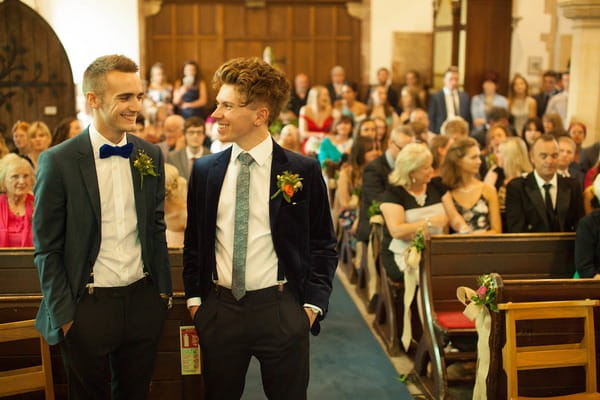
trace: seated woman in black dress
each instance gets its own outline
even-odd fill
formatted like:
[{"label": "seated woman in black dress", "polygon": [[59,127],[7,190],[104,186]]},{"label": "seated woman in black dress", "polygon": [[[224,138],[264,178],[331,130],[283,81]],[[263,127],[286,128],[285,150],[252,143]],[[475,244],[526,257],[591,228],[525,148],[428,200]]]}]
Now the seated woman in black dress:
[{"label": "seated woman in black dress", "polygon": [[405,247],[409,246],[416,232],[420,229],[435,234],[444,232],[448,223],[457,231],[469,229],[464,220],[457,211],[449,194],[438,178],[432,179],[433,172],[432,163],[433,158],[429,149],[425,144],[417,143],[410,143],[401,150],[395,161],[395,167],[389,177],[390,184],[384,193],[380,208],[384,217],[385,222],[381,253],[382,260],[389,277],[396,280],[401,280],[405,266],[397,263],[393,255],[399,250],[392,252],[389,248],[393,239],[400,239]]},{"label": "seated woman in black dress", "polygon": [[[600,279],[600,209],[596,209],[581,219],[577,226],[575,245],[575,265],[577,273],[581,278],[589,278]],[[600,180],[596,179],[594,183],[593,190],[596,198],[600,200]]]}]

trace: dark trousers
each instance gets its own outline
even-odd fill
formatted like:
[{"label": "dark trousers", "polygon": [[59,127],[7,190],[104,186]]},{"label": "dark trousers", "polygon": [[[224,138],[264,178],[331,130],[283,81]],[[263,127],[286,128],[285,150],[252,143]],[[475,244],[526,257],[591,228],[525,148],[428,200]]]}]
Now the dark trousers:
[{"label": "dark trousers", "polygon": [[60,346],[67,374],[69,398],[90,400],[95,399],[106,399],[107,361],[110,367],[112,399],[132,400],[146,398],[149,388],[157,347],[167,310],[167,305],[149,279],[143,279],[125,287],[111,288],[94,288],[92,295],[86,292],[79,302],[73,324]]},{"label": "dark trousers", "polygon": [[262,381],[265,394],[270,400],[283,399],[287,400],[306,399],[309,374],[309,320],[302,306],[285,285],[281,291],[278,286],[248,292],[240,301],[236,301],[230,290],[216,286],[195,314],[195,323],[199,336],[202,354],[203,375],[206,383],[208,400],[239,400],[243,393],[246,373],[252,356],[256,357],[260,363]]}]

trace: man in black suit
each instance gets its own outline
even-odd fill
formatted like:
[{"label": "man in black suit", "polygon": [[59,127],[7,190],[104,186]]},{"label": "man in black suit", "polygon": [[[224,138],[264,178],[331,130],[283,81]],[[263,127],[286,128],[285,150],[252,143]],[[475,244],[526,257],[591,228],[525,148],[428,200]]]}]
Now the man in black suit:
[{"label": "man in black suit", "polygon": [[188,180],[191,172],[191,167],[196,160],[201,157],[210,154],[210,149],[204,145],[206,136],[205,133],[205,121],[200,117],[190,117],[184,121],[184,134],[186,145],[183,149],[171,151],[167,157],[167,162],[176,167],[180,176]]},{"label": "man in black suit", "polygon": [[69,399],[105,399],[106,378],[105,367],[108,358],[110,364],[112,399],[144,399],[149,389],[158,342],[172,292],[163,216],[164,182],[162,153],[157,147],[126,132],[134,131],[136,116],[140,112],[144,94],[136,63],[123,56],[112,55],[98,58],[86,69],[83,80],[83,91],[93,113],[93,123],[79,135],[42,153],[38,164],[33,227],[35,251],[34,260],[39,273],[43,298],[36,320],[36,327],[51,345],[60,344],[67,373]]},{"label": "man in black suit", "polygon": [[212,115],[218,125],[219,140],[235,144],[225,151],[201,158],[193,165],[188,194],[188,219],[185,238],[183,278],[188,306],[199,335],[203,358],[203,370],[208,399],[238,399],[242,396],[247,369],[252,355],[260,361],[265,394],[271,399],[306,399],[309,372],[308,333],[318,334],[320,322],[326,315],[337,261],[336,246],[326,189],[318,162],[283,149],[271,139],[268,128],[288,99],[290,86],[282,73],[257,58],[229,60],[217,70],[213,79],[217,92],[217,106]]},{"label": "man in black suit", "polygon": [[453,66],[448,68],[444,76],[444,85],[443,89],[432,95],[429,102],[428,112],[431,123],[431,131],[438,134],[440,133],[440,128],[444,121],[453,116],[459,116],[466,120],[471,125],[470,104],[469,95],[463,91],[460,91],[458,87],[459,83],[458,67]]},{"label": "man in black suit", "polygon": [[399,99],[397,91],[392,87],[390,79],[390,74],[388,68],[382,67],[377,70],[377,84],[369,87],[366,95],[364,101],[367,105],[371,106],[373,103],[372,95],[376,90],[377,86],[382,86],[386,88],[387,92],[387,98],[388,104],[394,108],[394,110],[398,111],[398,107]]},{"label": "man in black suit", "polygon": [[507,232],[511,233],[548,232],[574,232],[578,222],[583,215],[582,193],[578,183],[572,178],[565,178],[557,174],[557,168],[559,156],[559,146],[552,135],[546,134],[537,139],[532,147],[530,156],[535,169],[525,177],[519,177],[514,179],[508,184],[506,198]]},{"label": "man in black suit", "polygon": [[558,93],[556,86],[556,74],[553,70],[548,70],[543,73],[542,79],[542,84],[541,91],[535,97],[537,108],[536,113],[537,117],[541,119],[546,111],[547,105],[551,97]]}]

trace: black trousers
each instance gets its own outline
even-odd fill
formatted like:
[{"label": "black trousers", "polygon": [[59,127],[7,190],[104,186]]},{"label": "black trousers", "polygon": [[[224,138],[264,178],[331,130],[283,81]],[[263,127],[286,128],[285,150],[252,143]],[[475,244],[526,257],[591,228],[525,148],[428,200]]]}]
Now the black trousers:
[{"label": "black trousers", "polygon": [[126,287],[106,288],[94,288],[92,295],[86,292],[79,302],[73,324],[61,346],[61,351],[67,373],[69,398],[90,400],[97,399],[106,399],[107,363],[110,369],[112,399],[129,400],[146,398],[152,374],[158,343],[167,311],[167,304],[160,296],[156,288],[149,279],[142,279]]},{"label": "black trousers", "polygon": [[195,314],[195,323],[199,336],[202,353],[203,373],[206,385],[208,400],[239,400],[243,393],[246,373],[252,356],[256,357],[260,364],[263,387],[266,395],[270,400],[305,400],[309,376],[309,320],[302,306],[285,285],[281,289],[277,286],[249,292],[239,301],[235,300],[230,290],[216,286]]}]

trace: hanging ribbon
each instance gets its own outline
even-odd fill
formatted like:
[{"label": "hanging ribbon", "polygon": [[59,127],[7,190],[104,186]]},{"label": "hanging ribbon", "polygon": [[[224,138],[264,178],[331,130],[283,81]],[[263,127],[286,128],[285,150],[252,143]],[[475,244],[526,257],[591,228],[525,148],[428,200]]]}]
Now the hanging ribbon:
[{"label": "hanging ribbon", "polygon": [[456,293],[459,301],[466,306],[463,314],[472,321],[475,321],[476,330],[478,335],[477,350],[477,363],[475,383],[472,400],[487,400],[487,387],[486,382],[489,370],[490,360],[489,340],[491,329],[491,316],[487,307],[483,305],[477,305],[471,301],[472,296],[477,296],[477,292],[467,287],[458,287]]},{"label": "hanging ribbon", "polygon": [[382,233],[381,228],[383,226],[384,222],[382,215],[377,214],[370,218],[371,229],[369,237],[367,252],[367,269],[369,278],[368,280],[367,291],[368,299],[371,300],[376,293],[377,274],[376,265],[376,258],[377,254],[380,250],[379,245],[381,242],[381,237]]}]

